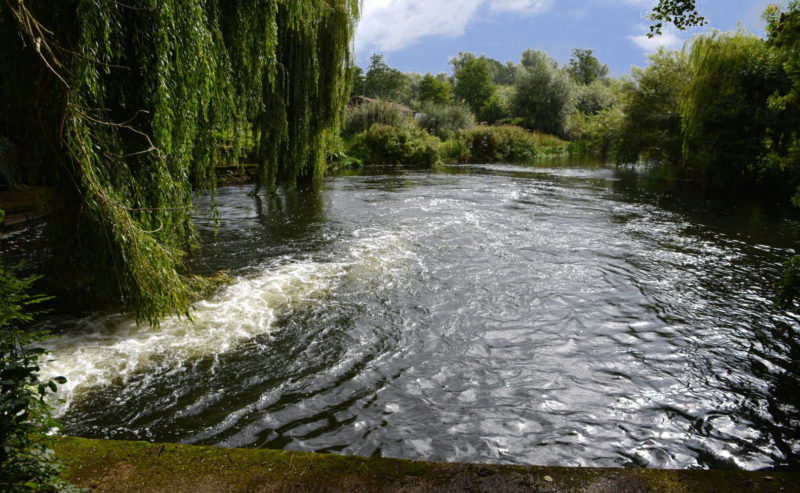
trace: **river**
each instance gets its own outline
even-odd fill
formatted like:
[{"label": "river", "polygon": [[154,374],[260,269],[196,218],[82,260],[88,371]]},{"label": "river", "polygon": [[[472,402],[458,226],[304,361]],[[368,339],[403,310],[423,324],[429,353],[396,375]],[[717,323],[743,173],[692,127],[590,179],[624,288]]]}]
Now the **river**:
[{"label": "river", "polygon": [[78,436],[313,451],[447,461],[579,466],[797,468],[800,447],[800,317],[771,305],[772,288],[794,244],[790,211],[743,201],[728,201],[659,192],[638,173],[601,166],[551,163],[528,167],[500,165],[445,167],[436,173],[388,170],[330,177],[318,188],[280,193],[270,198],[247,197],[248,187],[223,187],[217,192],[221,222],[215,235],[207,196],[200,197],[197,220],[205,245],[189,264],[198,273],[228,269],[234,283],[196,305],[192,320],[168,319],[157,329],[137,326],[129,316],[97,314],[76,318],[56,317],[50,322],[63,337],[47,342],[51,352],[43,373],[68,376],[58,411],[68,433]]}]

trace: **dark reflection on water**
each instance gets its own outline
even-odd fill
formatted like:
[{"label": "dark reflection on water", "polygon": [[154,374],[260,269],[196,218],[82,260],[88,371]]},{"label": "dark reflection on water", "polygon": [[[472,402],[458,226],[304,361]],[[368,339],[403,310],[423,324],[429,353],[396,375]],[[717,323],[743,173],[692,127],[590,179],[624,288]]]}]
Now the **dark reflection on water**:
[{"label": "dark reflection on water", "polygon": [[[793,244],[789,210],[646,189],[638,175],[598,166],[551,165],[540,166],[459,166],[432,173],[394,171],[329,178],[323,187],[258,199],[247,197],[247,188],[222,188],[218,196],[222,221],[215,238],[211,219],[199,220],[207,244],[192,265],[200,273],[225,268],[244,281],[257,280],[255,302],[273,303],[278,316],[270,330],[210,346],[177,350],[167,338],[153,346],[126,342],[128,334],[92,340],[97,324],[71,321],[97,346],[114,343],[114,357],[134,363],[121,369],[89,351],[73,378],[107,372],[104,382],[78,389],[64,418],[68,432],[79,435],[391,456],[417,459],[599,466],[797,468],[800,451],[798,316],[771,306],[771,289]],[[234,311],[205,325],[233,332],[251,312]],[[75,348],[81,338],[53,349],[56,361]],[[304,288],[303,274],[322,287]],[[283,282],[289,268],[294,284]],[[268,290],[284,290],[274,299]]]}]

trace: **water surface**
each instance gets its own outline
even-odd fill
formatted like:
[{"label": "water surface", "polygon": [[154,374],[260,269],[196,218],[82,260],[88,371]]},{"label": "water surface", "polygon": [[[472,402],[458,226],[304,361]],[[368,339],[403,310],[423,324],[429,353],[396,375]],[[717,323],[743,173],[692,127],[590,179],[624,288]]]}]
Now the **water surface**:
[{"label": "water surface", "polygon": [[328,452],[431,460],[596,466],[797,468],[800,445],[798,315],[772,306],[772,287],[793,245],[789,212],[750,203],[686,197],[648,190],[640,176],[600,166],[452,166],[440,172],[387,172],[329,178],[320,188],[280,193],[270,198],[250,198],[246,187],[225,187],[217,194],[222,221],[217,234],[200,198],[198,221],[206,243],[191,267],[199,273],[229,269],[235,283],[196,306],[194,321],[168,320],[157,330],[139,327],[122,314],[56,320],[65,337],[51,343],[52,356],[44,371],[69,377],[61,410],[68,432],[82,436]]}]

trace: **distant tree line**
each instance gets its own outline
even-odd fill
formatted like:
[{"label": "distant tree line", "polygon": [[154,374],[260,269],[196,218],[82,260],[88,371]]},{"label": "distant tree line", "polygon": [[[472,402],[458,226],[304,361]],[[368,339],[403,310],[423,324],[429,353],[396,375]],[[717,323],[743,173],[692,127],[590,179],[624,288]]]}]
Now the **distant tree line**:
[{"label": "distant tree line", "polygon": [[[588,49],[574,49],[569,63],[562,65],[542,51],[525,50],[518,61],[502,63],[486,56],[463,52],[449,61],[453,73],[440,75],[405,73],[388,67],[383,56],[375,54],[366,75],[366,95],[398,101],[424,113],[438,112],[431,107],[464,104],[479,122],[516,125],[531,130],[586,143],[588,147],[622,163],[643,161],[662,164],[672,175],[707,187],[741,193],[793,193],[800,185],[800,167],[797,160],[798,102],[798,1],[793,1],[785,12],[774,6],[766,10],[767,39],[742,31],[696,35],[683,50],[659,50],[652,54],[648,65],[618,79],[609,77],[609,69]],[[672,12],[670,23],[682,15],[679,28],[704,23],[691,2],[662,3],[658,8]]]},{"label": "distant tree line", "polygon": [[528,50],[523,53],[519,63],[508,61],[504,63],[486,56],[463,52],[449,61],[453,75],[442,73],[437,75],[402,72],[388,66],[383,55],[373,53],[366,73],[359,67],[353,67],[353,86],[351,94],[395,101],[417,109],[425,105],[440,105],[465,104],[477,119],[492,124],[499,122],[519,124],[531,129],[566,137],[568,117],[578,104],[587,104],[593,109],[602,98],[593,94],[600,89],[586,90],[583,86],[607,84],[608,67],[600,62],[590,49],[575,49],[568,65],[562,66],[541,51]]}]

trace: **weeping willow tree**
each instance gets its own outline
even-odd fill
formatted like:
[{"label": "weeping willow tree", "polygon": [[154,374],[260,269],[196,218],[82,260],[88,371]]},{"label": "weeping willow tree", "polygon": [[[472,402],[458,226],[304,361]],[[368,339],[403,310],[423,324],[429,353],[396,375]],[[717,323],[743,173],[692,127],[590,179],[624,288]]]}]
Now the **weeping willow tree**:
[{"label": "weeping willow tree", "polygon": [[209,281],[188,275],[182,267],[183,256],[198,242],[191,219],[193,190],[215,188],[214,164],[222,158],[236,160],[248,135],[256,138],[260,186],[293,185],[320,176],[324,171],[325,144],[335,130],[348,90],[347,77],[352,37],[359,10],[359,0],[58,0],[0,0],[0,138],[8,152],[0,154],[0,167],[28,182],[54,186],[55,201],[48,234],[52,240],[53,277],[72,300],[135,310],[139,318],[154,323],[171,312],[188,313],[193,298]]},{"label": "weeping willow tree", "polygon": [[771,149],[785,146],[786,116],[768,102],[773,95],[787,93],[791,86],[776,54],[763,39],[744,32],[728,33],[714,33],[696,38],[692,44],[689,59],[690,81],[683,94],[679,106],[682,124],[684,165],[700,177],[706,185],[716,187],[757,189],[761,184],[778,191],[797,179],[796,170],[778,169],[771,166],[767,157]]}]

